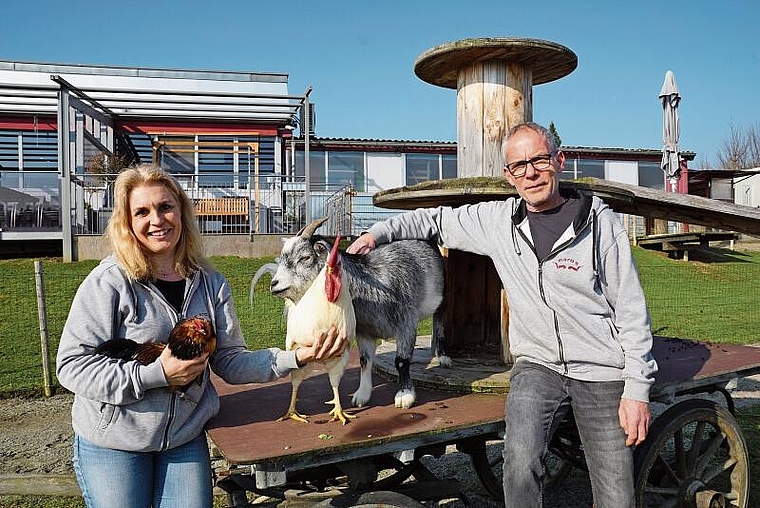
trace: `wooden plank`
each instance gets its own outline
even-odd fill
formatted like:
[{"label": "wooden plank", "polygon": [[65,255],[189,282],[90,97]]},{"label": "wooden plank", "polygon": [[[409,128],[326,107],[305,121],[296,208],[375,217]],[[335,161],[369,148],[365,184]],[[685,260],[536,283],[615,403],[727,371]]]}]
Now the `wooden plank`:
[{"label": "wooden plank", "polygon": [[483,110],[483,63],[475,63],[459,72],[459,85],[457,95],[457,109],[458,167],[457,172],[458,176],[483,176]]},{"label": "wooden plank", "polygon": [[[586,178],[577,180],[561,180],[560,189],[582,189],[600,197],[615,211],[634,215],[655,217],[675,221],[708,226],[753,235],[760,235],[760,209],[697,196],[667,192],[655,189],[594,178]],[[410,187],[405,187],[378,192],[373,196],[373,203],[378,207],[401,209],[414,209],[420,207],[434,207],[444,204],[455,206],[483,201],[503,199],[517,195],[516,190],[503,178],[462,178],[429,182]]]}]

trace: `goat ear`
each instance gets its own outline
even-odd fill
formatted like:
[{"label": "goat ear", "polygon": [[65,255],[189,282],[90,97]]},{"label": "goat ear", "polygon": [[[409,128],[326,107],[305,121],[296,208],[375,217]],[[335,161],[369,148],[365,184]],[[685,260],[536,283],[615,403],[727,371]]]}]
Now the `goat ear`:
[{"label": "goat ear", "polygon": [[319,257],[325,259],[329,253],[331,246],[324,240],[318,240],[313,246],[315,251]]}]

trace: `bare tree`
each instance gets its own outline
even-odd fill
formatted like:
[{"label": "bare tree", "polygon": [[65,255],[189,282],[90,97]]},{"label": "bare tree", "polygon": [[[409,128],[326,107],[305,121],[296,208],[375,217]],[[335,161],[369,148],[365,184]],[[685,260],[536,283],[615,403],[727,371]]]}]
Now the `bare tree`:
[{"label": "bare tree", "polygon": [[717,155],[718,166],[725,169],[743,169],[756,167],[760,166],[760,123],[752,125],[745,129],[731,125],[728,138],[723,140],[721,151]]}]

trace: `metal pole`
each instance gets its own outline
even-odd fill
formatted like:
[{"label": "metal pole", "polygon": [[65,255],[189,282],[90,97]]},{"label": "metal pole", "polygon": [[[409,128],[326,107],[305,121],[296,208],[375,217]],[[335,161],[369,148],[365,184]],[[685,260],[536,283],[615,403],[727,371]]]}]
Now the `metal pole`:
[{"label": "metal pole", "polygon": [[58,109],[57,113],[58,127],[58,162],[61,202],[62,238],[62,253],[64,262],[73,262],[73,240],[71,214],[72,204],[71,187],[69,137],[70,132],[69,117],[69,92],[61,88],[58,93]]},{"label": "metal pole", "polygon": [[301,125],[301,129],[304,136],[304,157],[305,179],[305,192],[304,196],[306,209],[305,212],[305,223],[310,224],[312,220],[311,217],[310,180],[310,106],[309,95],[313,88],[309,86],[305,93],[303,106],[304,108],[304,125]]},{"label": "metal pole", "polygon": [[46,309],[43,275],[43,270],[41,261],[38,260],[34,261],[38,314],[41,344],[41,351],[43,372],[44,388],[45,397],[50,397],[52,394],[52,378],[51,374],[48,344],[47,316]]}]

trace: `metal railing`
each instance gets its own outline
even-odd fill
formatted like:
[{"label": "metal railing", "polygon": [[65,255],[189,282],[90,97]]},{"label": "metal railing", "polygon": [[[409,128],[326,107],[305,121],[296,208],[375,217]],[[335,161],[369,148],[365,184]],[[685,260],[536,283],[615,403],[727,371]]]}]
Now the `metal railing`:
[{"label": "metal railing", "polygon": [[[265,175],[258,178],[243,172],[215,172],[195,174],[184,173],[173,175],[194,203],[199,227],[203,234],[216,235],[293,234],[306,225],[307,207],[306,185],[303,178],[279,175]],[[60,180],[56,171],[34,172],[0,171],[0,232],[25,232],[25,238],[33,238],[36,232],[62,231],[62,213],[68,208],[61,205]],[[338,233],[344,236],[356,236],[375,222],[399,212],[376,207],[372,203],[372,194],[356,192],[351,186],[330,187],[323,185],[318,189],[312,189],[308,194],[308,204],[312,218],[328,217],[328,222],[321,232],[332,235]],[[113,212],[113,185],[116,175],[81,175],[72,175],[70,214],[73,234],[79,236],[102,235]]]}]

